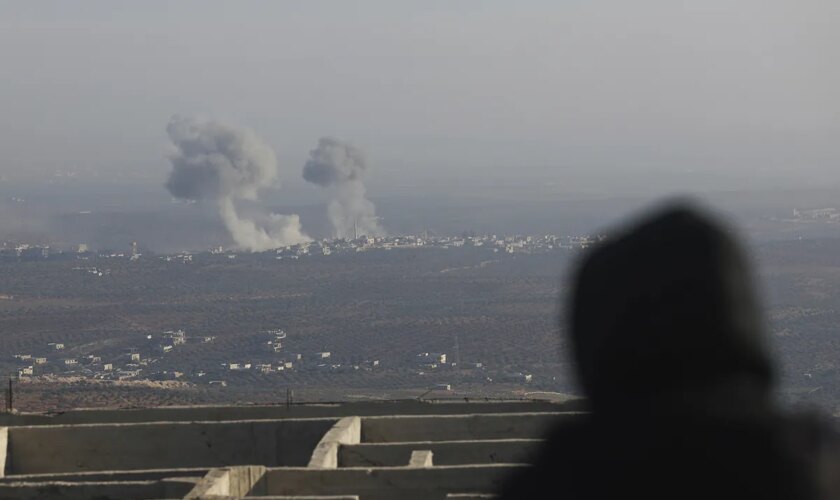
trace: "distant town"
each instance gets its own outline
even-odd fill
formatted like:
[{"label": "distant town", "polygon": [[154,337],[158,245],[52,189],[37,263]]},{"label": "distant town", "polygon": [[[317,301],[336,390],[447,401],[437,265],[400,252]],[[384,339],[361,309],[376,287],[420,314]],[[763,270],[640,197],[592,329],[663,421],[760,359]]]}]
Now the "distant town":
[{"label": "distant town", "polygon": [[[564,234],[514,235],[459,233],[443,235],[424,231],[416,234],[317,240],[256,253],[220,246],[158,254],[139,241],[127,240],[121,248],[95,248],[82,242],[0,241],[0,375],[16,378],[15,408],[52,409],[87,406],[276,402],[285,389],[311,401],[398,397],[518,397],[537,392],[574,392],[563,334],[562,302],[568,290],[566,277],[580,252],[604,236]],[[835,277],[824,270],[835,263],[840,240],[798,237],[815,228],[831,235],[840,217],[840,209],[821,208],[790,211],[763,220],[784,227],[790,237],[757,245],[754,250],[774,299],[769,305],[772,332],[788,367],[783,382],[789,399],[810,398],[832,406],[840,397],[825,388],[836,372],[836,350],[800,350],[802,337],[834,339],[836,322]]]},{"label": "distant town", "polygon": [[[252,332],[248,337],[258,337],[262,349],[231,352],[228,361],[196,367],[193,359],[189,364],[193,368],[180,368],[177,359],[188,345],[213,345],[217,336],[175,328],[152,333],[134,334],[132,343],[118,351],[107,349],[98,354],[81,354],[66,342],[49,342],[26,351],[9,354],[17,368],[16,376],[22,380],[33,378],[62,381],[81,379],[101,381],[179,381],[225,387],[242,374],[287,375],[295,373],[359,373],[379,371],[386,366],[393,369],[396,362],[375,358],[357,358],[349,362],[336,359],[327,346],[322,351],[304,352],[288,341],[287,333],[283,328]],[[111,274],[111,263],[118,261],[140,263],[152,260],[189,265],[194,262],[223,264],[244,256],[264,262],[334,257],[362,252],[408,249],[478,249],[501,255],[538,254],[583,249],[595,242],[598,237],[549,235],[527,236],[478,235],[466,232],[458,236],[410,235],[313,241],[254,254],[218,247],[202,252],[183,252],[159,255],[143,250],[137,242],[130,243],[125,250],[91,250],[85,243],[70,249],[23,243],[5,242],[0,247],[0,261],[10,264],[43,261],[77,261],[71,270],[97,278],[107,279]],[[417,352],[407,367],[402,360],[401,370],[409,370],[419,377],[457,370],[461,373],[472,373],[475,381],[526,384],[533,380],[533,373],[503,369],[492,370],[486,361],[461,362],[459,352]],[[452,391],[451,383],[434,383],[430,390]],[[14,295],[2,294],[0,299],[15,301]],[[459,268],[446,268],[442,273]],[[493,261],[481,261],[481,266]]]},{"label": "distant town", "polygon": [[[282,247],[274,250],[258,253],[263,256],[278,259],[297,259],[309,256],[328,256],[334,254],[375,250],[390,250],[404,248],[442,248],[478,247],[489,248],[494,252],[515,253],[533,253],[564,249],[574,249],[585,248],[596,240],[590,235],[575,236],[544,235],[536,236],[520,236],[477,235],[466,233],[458,236],[407,235],[378,237],[360,236],[354,239],[326,239]],[[156,255],[140,247],[137,242],[132,242],[126,250],[91,250],[85,242],[71,248],[22,242],[0,242],[0,261],[30,261],[52,259],[73,259],[82,260],[118,258],[133,260],[155,257],[167,261],[191,262],[194,256],[203,253],[222,256],[228,259],[236,259],[239,251],[218,246],[203,252],[180,252],[172,254]],[[77,269],[102,277],[107,271],[93,266],[81,266]]]}]

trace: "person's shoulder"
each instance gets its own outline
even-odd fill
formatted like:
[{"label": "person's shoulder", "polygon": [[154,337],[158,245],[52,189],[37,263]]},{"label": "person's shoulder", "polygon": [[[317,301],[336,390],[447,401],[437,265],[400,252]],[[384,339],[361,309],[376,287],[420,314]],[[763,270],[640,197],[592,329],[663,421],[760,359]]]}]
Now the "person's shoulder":
[{"label": "person's shoulder", "polygon": [[532,464],[507,480],[500,498],[509,499],[552,497],[550,493],[558,491],[558,485],[562,485],[565,497],[574,498],[571,494],[575,489],[575,463],[591,444],[594,433],[589,415],[564,416],[546,434],[544,440],[532,460]]},{"label": "person's shoulder", "polygon": [[817,498],[825,498],[840,499],[840,431],[837,420],[814,412],[800,412],[793,414],[788,414],[779,418],[778,423],[783,443],[791,458],[806,468],[817,487],[818,492]]},{"label": "person's shoulder", "polygon": [[840,432],[837,427],[837,422],[815,412],[807,411],[781,415],[775,421],[776,427],[784,438],[787,445],[800,454],[818,455],[824,453],[840,453]]}]

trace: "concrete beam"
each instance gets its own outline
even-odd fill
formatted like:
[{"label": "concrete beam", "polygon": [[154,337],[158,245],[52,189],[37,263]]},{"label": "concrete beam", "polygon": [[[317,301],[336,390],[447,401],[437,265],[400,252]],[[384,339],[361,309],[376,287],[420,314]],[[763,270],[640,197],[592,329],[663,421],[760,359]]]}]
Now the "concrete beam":
[{"label": "concrete beam", "polygon": [[165,498],[182,498],[202,479],[199,477],[167,477],[169,478],[164,478],[159,481],[161,485]]},{"label": "concrete beam", "polygon": [[263,492],[263,488],[256,487],[263,478],[266,468],[262,466],[241,466],[237,467],[216,468],[208,472],[206,476],[196,483],[192,489],[184,496],[184,500],[194,500],[212,498],[223,498],[227,497],[242,498],[249,494],[259,494]]},{"label": "concrete beam", "polygon": [[84,409],[67,411],[58,414],[28,413],[0,414],[0,426],[68,425],[73,424],[213,421],[266,420],[310,418],[338,418],[350,415],[366,416],[397,415],[445,415],[489,413],[519,413],[581,411],[585,404],[584,400],[571,398],[560,402],[536,401],[497,401],[493,402],[456,400],[420,401],[415,400],[348,402],[344,403],[247,406],[197,406],[107,410],[97,409]]},{"label": "concrete beam", "polygon": [[339,468],[335,469],[279,468],[268,469],[265,474],[265,495],[283,496],[328,495],[356,495],[367,500],[380,500],[398,498],[404,500],[445,498],[449,493],[469,493],[492,494],[499,490],[511,474],[521,470],[522,465],[485,465],[481,466],[449,466],[417,468],[402,467],[384,468]]},{"label": "concrete beam", "polygon": [[481,440],[488,439],[528,439],[541,438],[549,428],[564,418],[574,418],[577,414],[567,413],[556,414],[546,413],[517,413],[513,414],[487,414],[432,416],[409,416],[365,417],[362,422],[362,442],[369,443],[424,441]]},{"label": "concrete beam", "polygon": [[359,444],[361,435],[361,419],[357,416],[341,418],[323,437],[315,448],[308,464],[308,467],[317,468],[336,468],[338,465],[338,458],[339,446],[344,445]]},{"label": "concrete beam", "polygon": [[498,440],[444,441],[433,441],[397,443],[362,443],[355,445],[342,445],[339,450],[339,467],[367,467],[400,466],[408,461],[413,450],[427,449],[433,452],[435,465],[458,465],[499,463],[520,464],[530,464],[544,441],[539,439],[502,439]]},{"label": "concrete beam", "polygon": [[8,437],[8,427],[0,427],[0,478],[4,478],[7,466]]},{"label": "concrete beam", "polygon": [[333,419],[300,419],[296,420],[213,422],[203,422],[131,424],[107,424],[56,426],[12,427],[9,433],[9,454],[12,466],[11,473],[26,474],[167,468],[216,467],[234,465],[260,464],[268,466],[302,466],[307,464],[316,445],[337,420]]},{"label": "concrete beam", "polygon": [[331,495],[325,496],[319,495],[311,496],[313,495],[299,496],[298,495],[292,496],[278,496],[272,495],[270,496],[252,496],[244,497],[244,500],[359,500],[358,495]]},{"label": "concrete beam", "polygon": [[208,468],[179,468],[175,469],[156,469],[125,471],[123,470],[84,472],[56,473],[38,474],[8,475],[4,478],[0,479],[0,483],[21,482],[101,482],[158,480],[175,477],[192,477],[201,478],[205,476],[209,470]]},{"label": "concrete beam", "polygon": [[230,471],[226,468],[216,468],[209,471],[193,488],[184,498],[184,500],[200,499],[204,498],[230,496]]},{"label": "concrete beam", "polygon": [[408,465],[410,467],[433,467],[433,454],[431,450],[412,450],[410,458]]},{"label": "concrete beam", "polygon": [[182,482],[142,481],[132,481],[130,482],[56,482],[34,483],[6,483],[0,484],[0,498],[43,500],[79,500],[95,498],[122,499],[151,498],[181,498],[189,491],[191,484]]}]

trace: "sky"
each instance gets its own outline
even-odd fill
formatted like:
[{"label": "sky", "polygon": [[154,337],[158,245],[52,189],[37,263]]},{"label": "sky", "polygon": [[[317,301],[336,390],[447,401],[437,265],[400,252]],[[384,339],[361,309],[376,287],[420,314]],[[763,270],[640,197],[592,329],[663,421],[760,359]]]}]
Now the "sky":
[{"label": "sky", "polygon": [[87,182],[163,185],[171,168],[165,127],[173,114],[203,117],[250,128],[276,150],[283,181],[289,190],[310,189],[301,178],[301,168],[321,136],[335,136],[365,150],[370,166],[368,185],[372,196],[461,186],[502,188],[515,184],[556,187],[558,192],[591,191],[620,192],[628,186],[662,185],[664,189],[840,185],[840,3],[831,0],[567,1],[237,1],[0,1],[0,179],[42,182],[69,173]]}]

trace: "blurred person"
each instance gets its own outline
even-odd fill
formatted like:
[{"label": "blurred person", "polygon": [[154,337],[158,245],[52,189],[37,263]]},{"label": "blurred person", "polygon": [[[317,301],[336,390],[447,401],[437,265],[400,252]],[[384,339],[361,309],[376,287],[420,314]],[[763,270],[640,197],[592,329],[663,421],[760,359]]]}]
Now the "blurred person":
[{"label": "blurred person", "polygon": [[511,481],[502,495],[506,498],[726,498],[797,499],[840,498],[840,443],[836,434],[815,415],[785,415],[773,402],[774,367],[763,339],[763,326],[747,260],[739,245],[710,214],[688,203],[676,202],[654,211],[628,230],[610,236],[587,253],[579,269],[571,302],[569,333],[579,381],[588,400],[589,412],[565,420],[552,431],[534,466]]}]

